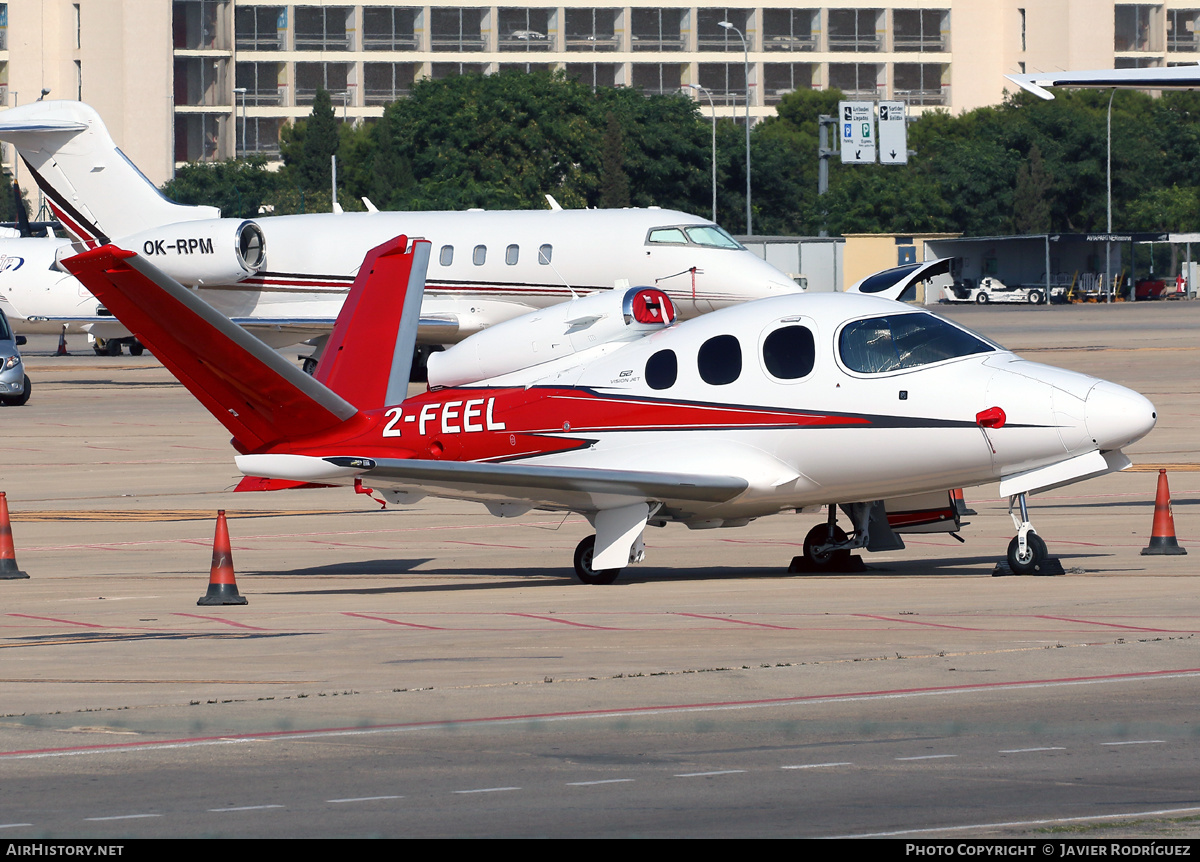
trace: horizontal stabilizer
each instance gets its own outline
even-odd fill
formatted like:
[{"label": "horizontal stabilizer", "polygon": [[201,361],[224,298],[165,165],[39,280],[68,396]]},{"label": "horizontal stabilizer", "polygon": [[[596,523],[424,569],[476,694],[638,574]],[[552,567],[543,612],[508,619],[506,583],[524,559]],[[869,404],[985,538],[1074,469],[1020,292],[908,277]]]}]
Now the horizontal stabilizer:
[{"label": "horizontal stabilizer", "polygon": [[235,447],[244,452],[258,449],[275,441],[317,434],[355,417],[356,408],[313,379],[135,253],[107,245],[67,259],[62,262],[141,343],[145,345],[233,435]]}]

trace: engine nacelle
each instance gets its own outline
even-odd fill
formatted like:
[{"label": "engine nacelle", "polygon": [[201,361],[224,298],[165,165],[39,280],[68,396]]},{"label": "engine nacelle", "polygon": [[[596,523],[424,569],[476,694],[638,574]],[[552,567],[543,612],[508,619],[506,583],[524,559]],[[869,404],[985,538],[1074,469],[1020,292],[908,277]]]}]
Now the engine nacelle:
[{"label": "engine nacelle", "polygon": [[623,290],[606,291],[525,314],[479,332],[440,353],[431,354],[428,360],[428,381],[431,387],[459,386],[532,367],[607,343],[632,341],[671,325],[676,315],[674,305],[666,293],[656,288],[640,287]]},{"label": "engine nacelle", "polygon": [[[115,240],[118,245],[143,256],[152,264],[182,284],[193,286],[237,283],[258,272],[265,263],[265,238],[262,230],[254,221],[237,219],[210,219],[169,225]],[[70,256],[73,252],[68,248],[62,256]]]}]

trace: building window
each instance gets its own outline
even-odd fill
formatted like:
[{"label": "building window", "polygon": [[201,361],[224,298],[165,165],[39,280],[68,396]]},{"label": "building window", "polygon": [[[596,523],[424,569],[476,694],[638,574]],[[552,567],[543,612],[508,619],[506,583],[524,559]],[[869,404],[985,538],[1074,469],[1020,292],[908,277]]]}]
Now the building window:
[{"label": "building window", "polygon": [[784,96],[798,89],[812,89],[813,65],[808,63],[765,63],[763,67],[764,85],[764,103],[768,105],[778,104]]},{"label": "building window", "polygon": [[363,63],[365,104],[371,106],[387,105],[410,94],[418,69],[418,63]]},{"label": "building window", "polygon": [[486,40],[482,31],[483,9],[433,8],[431,12],[431,27],[432,51],[468,52],[483,52],[486,48]]},{"label": "building window", "polygon": [[1196,52],[1200,47],[1197,41],[1198,20],[1200,22],[1200,9],[1189,9],[1185,10],[1167,10],[1167,51]]},{"label": "building window", "polygon": [[554,41],[549,38],[551,9],[517,8],[500,8],[498,12],[499,36],[498,46],[500,51],[547,51],[552,49]]},{"label": "building window", "polygon": [[578,80],[591,88],[616,86],[618,69],[621,68],[616,64],[592,63],[567,63],[565,69],[567,77]]},{"label": "building window", "polygon": [[543,72],[552,72],[556,69],[553,63],[499,63],[497,69],[501,72],[515,70],[526,73]]},{"label": "building window", "polygon": [[273,62],[256,63],[238,62],[235,69],[236,87],[246,89],[246,95],[236,94],[235,105],[243,102],[247,105],[280,106],[285,104],[284,95],[286,89],[285,64]]},{"label": "building window", "polygon": [[878,9],[832,9],[828,11],[829,51],[872,52],[879,52],[883,50],[882,11]]},{"label": "building window", "polygon": [[415,8],[383,7],[363,7],[363,27],[362,46],[364,51],[404,51],[415,50],[419,47],[416,32],[416,22],[420,10]]},{"label": "building window", "polygon": [[943,52],[947,50],[946,37],[949,26],[949,10],[925,9],[896,9],[893,13],[893,47],[896,52]]},{"label": "building window", "polygon": [[763,51],[816,51],[818,47],[819,17],[820,11],[816,9],[763,9]]},{"label": "building window", "polygon": [[947,95],[942,85],[944,72],[947,67],[940,64],[895,63],[894,67],[893,88],[893,97],[906,101],[910,105],[943,105],[947,103]]},{"label": "building window", "polygon": [[287,18],[287,8],[282,6],[238,6],[235,15],[235,45],[238,50],[279,51],[286,49]]},{"label": "building window", "polygon": [[352,64],[344,63],[307,63],[297,62],[295,66],[296,82],[295,104],[300,106],[312,104],[318,88],[322,88],[328,91],[335,107],[349,103],[348,75]]},{"label": "building window", "polygon": [[209,161],[221,158],[223,153],[229,152],[232,148],[227,146],[226,135],[226,116],[198,112],[197,114],[175,115],[175,161],[180,162],[204,160]]},{"label": "building window", "polygon": [[[253,117],[246,117],[245,148],[243,155],[250,154],[257,154],[269,156],[277,156],[280,151],[279,139],[280,131],[283,122],[283,118]],[[243,146],[240,139],[237,146]]]},{"label": "building window", "polygon": [[313,50],[326,50],[347,51],[353,49],[352,38],[353,32],[351,22],[353,7],[330,7],[296,6],[294,10],[295,18],[294,46],[296,51]]},{"label": "building window", "polygon": [[699,51],[743,51],[743,41],[734,30],[721,27],[720,22],[730,22],[742,33],[750,50],[754,50],[750,33],[747,26],[750,15],[750,10],[723,8],[702,8],[698,10],[697,23],[698,45]]},{"label": "building window", "polygon": [[1141,5],[1115,5],[1114,10],[1114,50],[1118,52],[1147,52],[1160,51],[1158,25],[1161,6]]},{"label": "building window", "polygon": [[631,45],[633,51],[684,51],[686,46],[682,31],[683,9],[646,9],[632,8],[631,13],[632,26]]},{"label": "building window", "polygon": [[[228,0],[191,0],[187,2],[173,2],[172,13],[173,42],[175,48],[193,50],[216,49],[228,49],[228,42],[224,27],[219,22],[219,6],[228,6]],[[79,4],[74,4],[76,31],[76,48],[80,47],[79,42]]]},{"label": "building window", "polygon": [[565,9],[565,28],[566,50],[571,51],[615,51],[619,49],[619,38],[616,33],[617,9]]},{"label": "building window", "polygon": [[225,106],[230,104],[227,86],[227,61],[223,58],[201,57],[176,57],[174,61],[174,97],[176,105],[191,106]]},{"label": "building window", "polygon": [[676,64],[633,64],[631,74],[633,87],[641,89],[645,92],[655,94],[674,94],[680,89],[682,81],[682,67]]},{"label": "building window", "polygon": [[883,66],[874,64],[829,63],[829,87],[841,90],[847,96],[856,97],[875,98],[879,93],[878,87]]},{"label": "building window", "polygon": [[715,104],[745,104],[746,92],[745,65],[740,63],[699,63],[699,85],[709,90]]}]

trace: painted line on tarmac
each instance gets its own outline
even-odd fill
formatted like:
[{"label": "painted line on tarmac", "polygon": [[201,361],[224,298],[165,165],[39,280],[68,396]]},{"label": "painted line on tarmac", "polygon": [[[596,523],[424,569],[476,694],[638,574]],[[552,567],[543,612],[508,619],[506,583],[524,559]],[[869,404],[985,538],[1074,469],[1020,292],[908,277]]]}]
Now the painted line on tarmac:
[{"label": "painted line on tarmac", "polygon": [[578,622],[570,620],[529,613],[515,612],[505,612],[503,615],[547,621],[560,624],[594,630],[615,631],[626,631],[617,627],[601,626]]},{"label": "painted line on tarmac", "polygon": [[1038,827],[1060,824],[1093,822],[1156,817],[1183,816],[1200,812],[1200,807],[1186,807],[1188,808],[1168,809],[1124,813],[1034,820],[1000,822],[879,832],[821,836],[828,839],[870,838],[925,834],[1019,827]]},{"label": "painted line on tarmac", "polygon": [[898,699],[931,696],[946,696],[1032,689],[1200,677],[1200,668],[1180,669],[1073,677],[856,692],[778,698],[543,713],[491,716],[356,727],[268,731],[230,736],[186,738],[58,748],[0,751],[0,760],[35,759],[52,757],[168,750],[218,745],[233,745],[266,740],[312,740],[432,730],[442,730],[535,721],[549,722],[755,709],[769,707]]},{"label": "painted line on tarmac", "polygon": [[355,612],[341,612],[346,616],[355,617],[359,618],[384,622],[392,625],[429,630],[445,631],[449,630],[444,627],[424,625],[396,620],[385,617]]},{"label": "painted line on tarmac", "polygon": [[1095,620],[1080,619],[1050,615],[1034,615],[1035,618],[1045,619],[1055,621],[1077,623],[1086,625],[1099,626],[1124,630],[1163,633],[1175,632],[1175,629],[1165,629],[1130,625],[1121,623],[1108,623]]},{"label": "painted line on tarmac", "polygon": [[757,628],[764,628],[777,630],[796,631],[795,627],[761,623],[729,617],[723,617],[719,616],[685,612],[678,612],[671,615],[692,618],[749,626]]},{"label": "painted line on tarmac", "polygon": [[904,619],[886,615],[866,614],[851,614],[851,616],[879,620],[887,622],[896,622],[929,627],[949,629],[964,631],[981,631],[984,630],[976,627],[955,626],[947,624],[926,622],[918,620]]}]

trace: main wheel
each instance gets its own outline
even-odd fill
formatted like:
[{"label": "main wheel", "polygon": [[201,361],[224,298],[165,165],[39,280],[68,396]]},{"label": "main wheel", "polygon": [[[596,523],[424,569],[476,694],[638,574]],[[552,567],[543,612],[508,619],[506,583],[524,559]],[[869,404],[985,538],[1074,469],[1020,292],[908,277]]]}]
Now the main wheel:
[{"label": "main wheel", "polygon": [[975,302],[978,304],[984,305],[989,303],[990,299],[989,295],[985,292],[982,291],[977,294]]},{"label": "main wheel", "polygon": [[580,581],[586,584],[606,585],[611,584],[617,579],[621,571],[619,568],[602,570],[598,571],[592,568],[592,563],[596,536],[592,535],[582,540],[577,547],[574,554],[574,564],[575,572]]},{"label": "main wheel", "polygon": [[114,338],[115,339],[108,339],[105,343],[105,353],[109,356],[114,357],[122,355],[122,345],[120,341]]},{"label": "main wheel", "polygon": [[139,356],[143,355],[144,347],[141,342],[135,339],[129,343],[129,353],[133,356]]},{"label": "main wheel", "polygon": [[1030,532],[1026,538],[1026,552],[1022,555],[1019,550],[1019,538],[1014,536],[1008,545],[1007,556],[1008,564],[1015,574],[1026,575],[1033,574],[1036,570],[1048,557],[1048,550],[1046,544],[1036,533]]},{"label": "main wheel", "polygon": [[[809,531],[804,540],[803,553],[805,558],[814,568],[832,570],[845,566],[851,556],[850,549],[828,550],[818,553],[814,548],[830,541],[828,524],[818,524]],[[847,540],[847,536],[843,530],[835,526],[833,532],[832,540],[836,542],[843,542]]]}]

